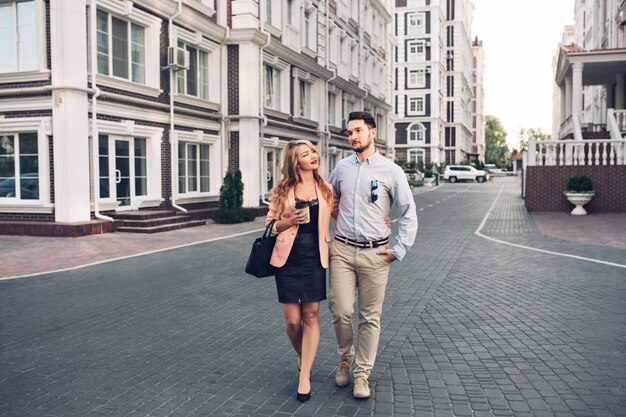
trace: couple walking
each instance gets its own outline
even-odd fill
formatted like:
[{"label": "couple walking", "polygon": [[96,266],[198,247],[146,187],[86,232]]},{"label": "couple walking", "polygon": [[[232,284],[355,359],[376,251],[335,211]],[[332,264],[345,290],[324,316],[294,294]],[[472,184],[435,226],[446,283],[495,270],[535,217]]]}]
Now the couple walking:
[{"label": "couple walking", "polygon": [[[335,377],[337,386],[347,386],[353,379],[353,397],[364,399],[370,396],[368,377],[374,365],[380,334],[380,320],[390,264],[402,258],[413,243],[417,232],[417,216],[412,193],[403,170],[380,154],[375,148],[376,122],[369,112],[351,112],[348,121],[348,138],[355,154],[339,162],[326,183],[319,173],[320,156],[316,148],[307,140],[292,140],[286,147],[282,172],[284,178],[273,188],[267,222],[275,219],[273,233],[278,235],[270,263],[278,269],[275,276],[278,295],[285,317],[285,330],[298,356],[299,380],[296,398],[302,402],[310,399],[311,386],[310,375],[320,338],[319,301],[326,300],[326,268],[330,267],[329,305],[340,358]],[[389,245],[389,211],[394,203],[399,209],[399,233],[393,246]],[[359,323],[356,344],[353,338],[352,317],[357,296],[359,301]],[[335,238],[330,248],[329,224],[331,215],[336,219]]]}]

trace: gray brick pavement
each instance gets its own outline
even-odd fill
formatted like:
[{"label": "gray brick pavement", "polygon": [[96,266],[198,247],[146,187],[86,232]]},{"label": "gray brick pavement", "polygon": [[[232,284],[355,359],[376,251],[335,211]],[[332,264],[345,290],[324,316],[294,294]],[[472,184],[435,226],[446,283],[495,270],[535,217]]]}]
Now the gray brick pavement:
[{"label": "gray brick pavement", "polygon": [[[282,330],[282,316],[271,279],[256,280],[241,273],[252,236],[244,236],[52,275],[0,282],[0,415],[15,416],[391,416],[463,416],[626,415],[625,279],[623,269],[542,254],[487,241],[473,234],[499,192],[500,182],[485,184],[451,184],[416,197],[420,220],[419,239],[402,263],[393,264],[384,310],[379,358],[370,380],[374,395],[367,401],[352,400],[349,388],[335,388],[332,375],[337,360],[326,302],[322,308],[322,335],[312,380],[313,398],[302,406],[294,397],[297,381],[295,357]],[[515,190],[508,188],[482,231],[504,239],[523,239],[528,244],[548,246],[553,243],[536,233],[515,198]]]}]

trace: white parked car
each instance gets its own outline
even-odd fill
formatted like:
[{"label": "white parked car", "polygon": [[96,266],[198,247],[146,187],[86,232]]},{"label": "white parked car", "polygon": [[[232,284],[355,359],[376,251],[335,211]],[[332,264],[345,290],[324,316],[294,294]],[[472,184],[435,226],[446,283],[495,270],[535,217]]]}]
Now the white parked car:
[{"label": "white parked car", "polygon": [[480,183],[488,180],[489,176],[488,172],[482,170],[478,170],[471,166],[465,165],[448,165],[445,169],[443,176],[444,179],[449,181],[450,183],[454,183],[461,180],[469,180],[476,181]]}]

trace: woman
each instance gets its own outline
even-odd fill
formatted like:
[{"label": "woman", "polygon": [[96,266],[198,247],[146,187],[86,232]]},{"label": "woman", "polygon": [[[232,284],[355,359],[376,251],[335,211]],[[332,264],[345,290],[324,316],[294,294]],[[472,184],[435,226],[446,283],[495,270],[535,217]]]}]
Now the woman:
[{"label": "woman", "polygon": [[[298,367],[300,371],[297,399],[302,402],[309,400],[311,388],[310,379],[311,370],[318,347],[320,336],[319,305],[321,301],[326,299],[326,274],[325,270],[328,266],[329,221],[333,204],[333,192],[331,187],[324,181],[319,173],[320,156],[318,151],[312,143],[306,140],[292,140],[286,145],[282,170],[283,178],[272,190],[269,210],[266,220],[266,224],[276,218],[273,230],[274,234],[278,234],[270,263],[277,268],[275,277],[279,301],[282,305],[285,318],[285,330],[298,356]],[[295,209],[297,203],[305,208]]]}]

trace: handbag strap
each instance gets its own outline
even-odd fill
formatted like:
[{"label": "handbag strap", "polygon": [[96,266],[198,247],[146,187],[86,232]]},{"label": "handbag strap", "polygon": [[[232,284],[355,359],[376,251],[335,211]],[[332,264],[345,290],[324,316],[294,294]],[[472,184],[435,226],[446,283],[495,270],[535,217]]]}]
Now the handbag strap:
[{"label": "handbag strap", "polygon": [[273,227],[277,220],[276,219],[272,219],[268,224],[262,237],[264,239],[271,237],[271,231],[273,228]]}]

